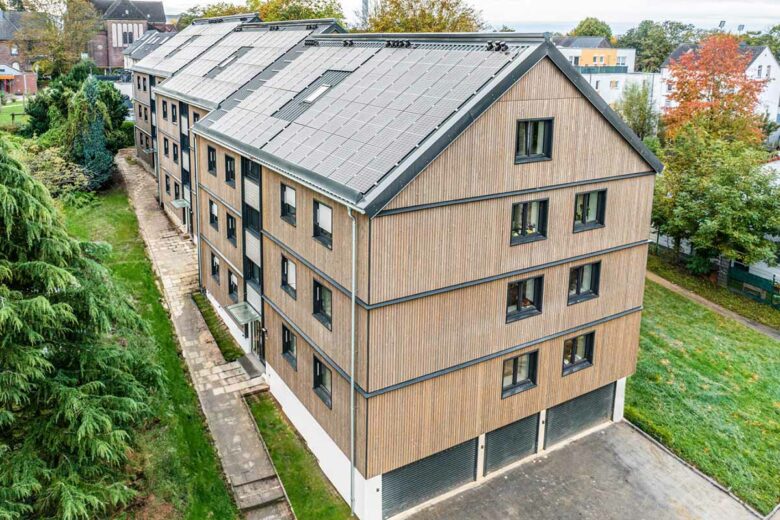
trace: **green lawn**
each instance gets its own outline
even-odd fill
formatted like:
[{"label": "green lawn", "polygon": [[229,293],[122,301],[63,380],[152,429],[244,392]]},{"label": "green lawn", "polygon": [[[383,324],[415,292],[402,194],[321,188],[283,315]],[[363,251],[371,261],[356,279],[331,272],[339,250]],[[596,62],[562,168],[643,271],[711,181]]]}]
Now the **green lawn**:
[{"label": "green lawn", "polygon": [[[12,102],[0,107],[0,125],[5,125],[13,123],[11,113],[20,114],[24,112],[24,103],[20,101],[18,102]],[[21,124],[27,121],[28,115],[24,115],[22,116],[16,116],[15,121],[17,124]]]},{"label": "green lawn", "polygon": [[147,321],[159,347],[159,357],[166,375],[166,393],[157,401],[157,421],[142,435],[140,452],[133,459],[142,474],[136,485],[143,496],[125,515],[130,517],[153,518],[231,519],[238,516],[232,497],[225,484],[214,448],[200,412],[196,394],[189,383],[184,363],[180,357],[171,322],[162,304],[150,263],[146,257],[135,214],[130,207],[124,190],[116,188],[97,196],[94,203],[80,208],[66,207],[64,212],[68,228],[73,235],[83,239],[106,241],[113,246],[113,253],[108,265],[118,282],[129,292],[143,318]]},{"label": "green lawn", "polygon": [[243,350],[238,346],[225,325],[217,314],[205,295],[201,293],[194,293],[192,296],[193,300],[200,311],[226,362],[230,362],[234,361],[244,356]]},{"label": "green lawn", "polygon": [[298,520],[342,520],[350,517],[349,507],[330,484],[318,466],[316,459],[283,415],[274,399],[267,392],[250,398],[249,404],[263,438],[286,491],[295,514]]},{"label": "green lawn", "polygon": [[707,299],[756,322],[775,328],[780,330],[780,312],[768,305],[763,304],[712,283],[705,278],[693,276],[682,268],[671,264],[666,258],[653,254],[649,254],[647,268],[652,272]]},{"label": "green lawn", "polygon": [[640,350],[636,374],[629,378],[626,396],[626,417],[686,460],[717,480],[759,511],[766,515],[780,499],[780,343],[709,310],[652,282],[647,282],[641,331]]}]

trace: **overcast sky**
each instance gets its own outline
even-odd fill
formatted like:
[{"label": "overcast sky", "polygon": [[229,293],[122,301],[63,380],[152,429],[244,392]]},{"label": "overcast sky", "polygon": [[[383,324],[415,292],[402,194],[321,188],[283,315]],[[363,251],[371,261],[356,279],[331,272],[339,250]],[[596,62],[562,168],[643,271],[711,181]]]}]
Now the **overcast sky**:
[{"label": "overcast sky", "polygon": [[[497,27],[505,24],[521,31],[557,31],[564,32],[570,29],[581,19],[587,16],[595,16],[608,22],[616,33],[621,33],[644,19],[653,19],[659,21],[670,19],[691,23],[703,28],[716,27],[720,20],[726,20],[728,29],[736,31],[738,25],[745,24],[747,30],[761,30],[775,24],[780,24],[780,0],[598,0],[589,2],[581,0],[471,0],[472,4],[482,11],[483,18],[490,24]],[[170,14],[178,13],[198,4],[206,4],[216,0],[164,0],[166,11]],[[354,21],[356,11],[361,7],[361,0],[340,0],[348,21]],[[231,0],[235,3],[242,3],[241,0]]]}]

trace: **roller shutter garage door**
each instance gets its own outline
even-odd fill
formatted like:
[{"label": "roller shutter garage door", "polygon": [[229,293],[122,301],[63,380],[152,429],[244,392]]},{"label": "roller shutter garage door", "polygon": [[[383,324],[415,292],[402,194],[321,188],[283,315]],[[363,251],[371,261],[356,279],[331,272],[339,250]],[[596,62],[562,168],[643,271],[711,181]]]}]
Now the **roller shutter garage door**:
[{"label": "roller shutter garage door", "polygon": [[539,415],[535,414],[510,424],[486,434],[485,459],[485,474],[487,474],[535,453],[537,445]]},{"label": "roller shutter garage door", "polygon": [[551,446],[563,440],[598,424],[610,420],[612,416],[615,384],[608,385],[551,408],[547,410],[546,421],[545,447]]},{"label": "roller shutter garage door", "polygon": [[435,497],[459,486],[475,480],[476,474],[477,439],[473,439],[410,464],[384,474],[382,478],[382,497],[383,517],[387,518]]}]

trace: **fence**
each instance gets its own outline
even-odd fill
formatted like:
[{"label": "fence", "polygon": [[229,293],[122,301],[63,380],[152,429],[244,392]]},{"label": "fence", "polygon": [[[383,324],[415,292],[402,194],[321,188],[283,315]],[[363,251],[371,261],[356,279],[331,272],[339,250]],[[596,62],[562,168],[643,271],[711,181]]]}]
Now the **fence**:
[{"label": "fence", "polygon": [[735,267],[730,267],[728,274],[728,284],[730,288],[752,299],[771,306],[780,309],[780,292],[779,287],[780,283],[774,276],[772,280],[764,278]]}]

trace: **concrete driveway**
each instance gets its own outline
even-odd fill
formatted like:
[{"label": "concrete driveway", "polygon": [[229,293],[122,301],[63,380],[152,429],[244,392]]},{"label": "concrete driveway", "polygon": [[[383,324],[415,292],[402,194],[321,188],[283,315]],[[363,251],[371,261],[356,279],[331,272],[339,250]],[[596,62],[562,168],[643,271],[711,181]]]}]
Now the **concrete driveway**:
[{"label": "concrete driveway", "polygon": [[487,481],[448,500],[431,506],[412,517],[416,520],[517,519],[607,519],[656,520],[665,519],[754,520],[758,518],[726,493],[692,470],[625,423],[617,423]]}]

